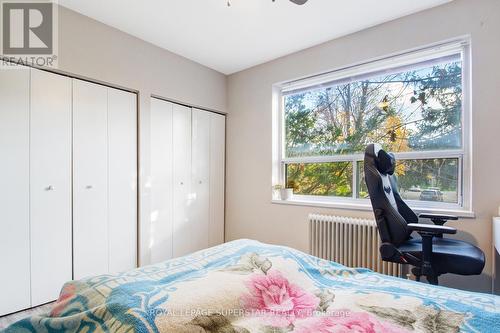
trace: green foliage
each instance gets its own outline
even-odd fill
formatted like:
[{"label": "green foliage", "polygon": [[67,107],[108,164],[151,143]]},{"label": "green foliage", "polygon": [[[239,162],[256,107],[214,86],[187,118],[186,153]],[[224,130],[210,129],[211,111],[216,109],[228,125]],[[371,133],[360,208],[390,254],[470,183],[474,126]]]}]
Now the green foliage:
[{"label": "green foliage", "polygon": [[291,164],[287,165],[287,177],[288,181],[293,181],[295,185],[294,192],[300,194],[328,196],[333,196],[348,197],[352,196],[352,190],[351,186],[352,178],[352,164],[349,162],[339,162],[335,163],[319,163],[297,164]]},{"label": "green foliage", "polygon": [[421,160],[408,160],[400,161],[399,164],[404,166],[404,173],[398,173],[398,184],[401,189],[406,190],[410,189],[411,187],[418,186],[422,188],[435,187],[439,188],[443,191],[457,191],[458,171],[458,159],[423,159]]},{"label": "green foliage", "polygon": [[[432,71],[431,75],[428,79],[420,81],[418,86],[414,93],[418,98],[422,106],[422,118],[418,125],[418,131],[415,136],[411,138],[411,145],[418,149],[440,149],[444,147],[460,148],[461,144],[461,120],[462,98],[462,69],[460,63],[453,63],[447,66],[435,66]],[[434,101],[434,103],[428,103],[428,101]]]}]

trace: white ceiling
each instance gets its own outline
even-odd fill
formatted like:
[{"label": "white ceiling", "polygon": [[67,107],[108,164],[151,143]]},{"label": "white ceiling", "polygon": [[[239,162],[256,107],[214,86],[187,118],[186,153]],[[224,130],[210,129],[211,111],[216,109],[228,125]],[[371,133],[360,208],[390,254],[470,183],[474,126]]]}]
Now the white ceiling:
[{"label": "white ceiling", "polygon": [[226,7],[226,0],[59,0],[60,4],[137,37],[223,73],[230,74],[321,43],[357,31],[413,13],[445,3],[452,0],[311,0],[301,7],[286,0],[246,0],[232,0],[232,7]]}]

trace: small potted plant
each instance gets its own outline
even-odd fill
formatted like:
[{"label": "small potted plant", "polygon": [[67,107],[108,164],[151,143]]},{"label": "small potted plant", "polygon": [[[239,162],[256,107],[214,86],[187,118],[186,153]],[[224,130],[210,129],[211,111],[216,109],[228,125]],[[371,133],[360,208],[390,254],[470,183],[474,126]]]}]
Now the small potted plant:
[{"label": "small potted plant", "polygon": [[273,185],[273,198],[276,199],[281,199],[281,193],[284,187],[284,186],[280,184],[275,184],[277,185]]}]

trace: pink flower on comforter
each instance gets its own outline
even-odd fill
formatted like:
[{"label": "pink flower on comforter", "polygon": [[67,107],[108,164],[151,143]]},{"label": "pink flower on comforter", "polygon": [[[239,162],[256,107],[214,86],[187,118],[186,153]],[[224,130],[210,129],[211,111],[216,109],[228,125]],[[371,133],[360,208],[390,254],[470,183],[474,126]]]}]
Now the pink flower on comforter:
[{"label": "pink flower on comforter", "polygon": [[64,309],[69,303],[72,298],[74,297],[76,293],[76,289],[75,285],[69,283],[64,285],[59,297],[52,309],[50,313],[51,318],[52,317],[56,317],[60,315]]},{"label": "pink flower on comforter", "polygon": [[250,280],[245,283],[250,293],[241,297],[241,302],[245,310],[250,310],[255,311],[265,317],[275,326],[280,327],[284,327],[294,322],[296,318],[304,318],[313,315],[313,312],[317,307],[319,303],[319,298],[307,292],[298,286],[291,283],[277,271],[272,270],[266,275],[254,275]]},{"label": "pink flower on comforter", "polygon": [[361,312],[348,312],[350,316],[340,317],[313,317],[302,320],[295,323],[295,328],[292,333],[375,333],[404,333],[408,331],[403,328],[386,322],[382,322],[370,314]]}]

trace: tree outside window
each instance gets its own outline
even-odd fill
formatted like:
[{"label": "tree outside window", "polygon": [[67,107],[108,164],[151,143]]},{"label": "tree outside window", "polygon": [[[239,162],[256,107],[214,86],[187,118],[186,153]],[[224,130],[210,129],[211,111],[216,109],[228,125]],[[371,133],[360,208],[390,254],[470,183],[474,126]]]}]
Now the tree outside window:
[{"label": "tree outside window", "polygon": [[[381,143],[386,150],[397,153],[405,153],[405,158],[398,158],[396,173],[399,179],[400,192],[406,199],[459,203],[460,169],[461,158],[445,155],[426,159],[425,152],[454,151],[462,150],[462,61],[459,54],[406,67],[402,70],[376,74],[357,79],[317,86],[284,95],[284,168],[287,183],[292,182],[296,194],[322,196],[366,198],[368,194],[364,182],[362,155],[367,144],[374,142]],[[332,160],[317,161],[325,157],[336,157]]]}]

